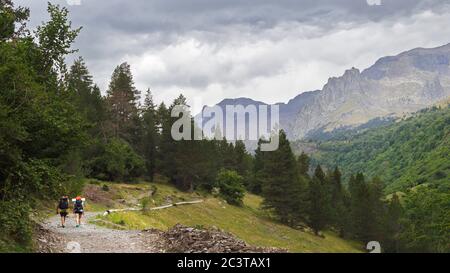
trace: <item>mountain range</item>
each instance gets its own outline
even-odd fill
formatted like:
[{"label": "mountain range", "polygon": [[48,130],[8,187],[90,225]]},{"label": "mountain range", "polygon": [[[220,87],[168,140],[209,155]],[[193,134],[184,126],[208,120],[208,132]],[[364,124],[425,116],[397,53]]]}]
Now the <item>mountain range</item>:
[{"label": "mountain range", "polygon": [[[280,111],[280,127],[285,130],[291,140],[303,139],[309,135],[321,132],[330,132],[337,129],[358,127],[375,119],[401,117],[433,105],[450,97],[450,44],[435,48],[418,48],[393,56],[384,57],[378,60],[375,64],[361,72],[358,68],[347,69],[341,77],[331,77],[321,90],[302,93],[286,103],[278,103]],[[247,98],[239,98],[235,99],[226,99],[216,105],[225,110],[225,105],[269,105],[264,103]],[[203,111],[209,107],[205,106]]]}]

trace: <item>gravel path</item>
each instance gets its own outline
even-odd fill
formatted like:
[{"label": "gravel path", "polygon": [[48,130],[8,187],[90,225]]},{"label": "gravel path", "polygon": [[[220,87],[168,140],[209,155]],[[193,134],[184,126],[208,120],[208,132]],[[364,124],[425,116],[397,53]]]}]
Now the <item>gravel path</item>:
[{"label": "gravel path", "polygon": [[89,223],[89,220],[93,219],[100,213],[88,213],[84,214],[81,227],[76,229],[74,215],[70,214],[66,221],[66,228],[60,228],[60,217],[56,216],[49,218],[42,226],[61,240],[56,247],[56,252],[70,252],[93,253],[153,253],[164,252],[160,249],[161,241],[160,234],[157,233],[125,230],[115,230],[102,227]]}]

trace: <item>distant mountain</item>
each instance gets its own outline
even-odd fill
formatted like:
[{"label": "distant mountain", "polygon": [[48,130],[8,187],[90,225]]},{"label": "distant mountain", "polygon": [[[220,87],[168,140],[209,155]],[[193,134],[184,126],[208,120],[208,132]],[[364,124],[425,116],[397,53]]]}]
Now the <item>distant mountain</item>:
[{"label": "distant mountain", "polygon": [[[391,118],[400,117],[446,100],[450,95],[450,44],[444,46],[430,49],[418,48],[393,56],[381,58],[372,66],[362,72],[355,68],[349,69],[340,77],[331,77],[322,90],[303,93],[286,103],[277,104],[280,108],[280,127],[286,131],[290,139],[301,139],[310,134],[317,134],[330,132],[337,129],[358,127],[378,118]],[[259,106],[267,104],[246,98],[227,99],[219,103],[220,108],[228,104],[235,105],[241,104],[245,106],[252,104]]]},{"label": "distant mountain", "polygon": [[312,101],[300,109],[292,126],[286,128],[291,134],[293,138],[301,138],[311,131],[322,127],[326,130],[331,130],[345,126],[356,126],[378,117],[391,116],[401,116],[427,107],[450,96],[450,44],[442,47],[431,49],[415,49],[393,57],[386,57],[379,60],[371,67],[361,72],[354,68],[346,71],[342,77],[330,79],[321,92],[318,92]]},{"label": "distant mountain", "polygon": [[[277,104],[280,108],[280,127],[286,129],[293,127],[295,125],[297,116],[299,112],[299,108],[300,110],[312,102],[315,97],[321,92],[319,91],[314,91],[310,92],[305,92],[299,95],[292,99],[286,104],[282,103]],[[290,130],[287,130],[290,137],[292,135]]]}]

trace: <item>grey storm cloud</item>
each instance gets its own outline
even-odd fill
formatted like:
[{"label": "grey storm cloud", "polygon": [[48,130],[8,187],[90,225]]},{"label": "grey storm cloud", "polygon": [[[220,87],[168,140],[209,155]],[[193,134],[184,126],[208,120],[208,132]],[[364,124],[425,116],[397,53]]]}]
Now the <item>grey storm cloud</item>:
[{"label": "grey storm cloud", "polygon": [[[128,1],[121,0],[80,0],[82,5],[69,7],[72,11],[72,18],[79,23],[97,29],[113,29],[118,32],[133,33],[150,33],[155,32],[180,33],[193,30],[202,31],[211,31],[232,25],[250,25],[255,29],[274,27],[281,21],[293,21],[320,24],[327,26],[333,25],[337,22],[348,21],[380,20],[395,16],[405,16],[423,9],[438,9],[448,1],[436,0],[381,0],[381,5],[369,5],[366,0],[254,0],[250,1],[240,0],[135,0]],[[16,2],[32,7],[37,12],[35,16],[44,17],[46,1],[36,0],[20,0]],[[57,0],[52,2],[67,5],[68,0]]]},{"label": "grey storm cloud", "polygon": [[[341,74],[346,67],[368,65],[378,57],[419,46],[435,46],[446,41],[442,38],[450,31],[442,32],[446,25],[439,27],[450,19],[449,1],[435,0],[381,0],[381,5],[368,5],[372,0],[194,0],[80,0],[82,4],[69,6],[65,0],[55,0],[51,2],[67,6],[70,11],[70,18],[75,26],[83,26],[83,30],[75,45],[86,60],[96,80],[104,91],[113,67],[124,60],[131,63],[138,88],[152,87],[158,99],[169,99],[181,90],[192,96],[200,96],[208,103],[214,103],[225,97],[246,96],[271,102],[285,100],[309,88],[320,88],[326,81],[327,77]],[[15,0],[16,4],[31,7],[31,25],[36,26],[47,19],[45,0]],[[436,27],[440,34],[426,28]],[[387,41],[395,38],[391,35],[397,35],[398,41]]]}]

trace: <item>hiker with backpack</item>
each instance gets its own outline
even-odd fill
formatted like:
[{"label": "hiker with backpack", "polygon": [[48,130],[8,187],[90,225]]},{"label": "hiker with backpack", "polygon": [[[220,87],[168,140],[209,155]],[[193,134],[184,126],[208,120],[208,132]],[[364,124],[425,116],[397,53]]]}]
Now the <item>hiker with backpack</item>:
[{"label": "hiker with backpack", "polygon": [[84,203],[85,199],[79,196],[74,199],[74,206],[73,210],[76,217],[76,227],[80,227],[81,223],[81,219],[83,214],[84,214]]},{"label": "hiker with backpack", "polygon": [[61,227],[64,228],[65,228],[65,223],[67,215],[68,217],[69,201],[69,197],[67,196],[62,196],[57,207],[57,209],[56,213],[61,215]]}]

